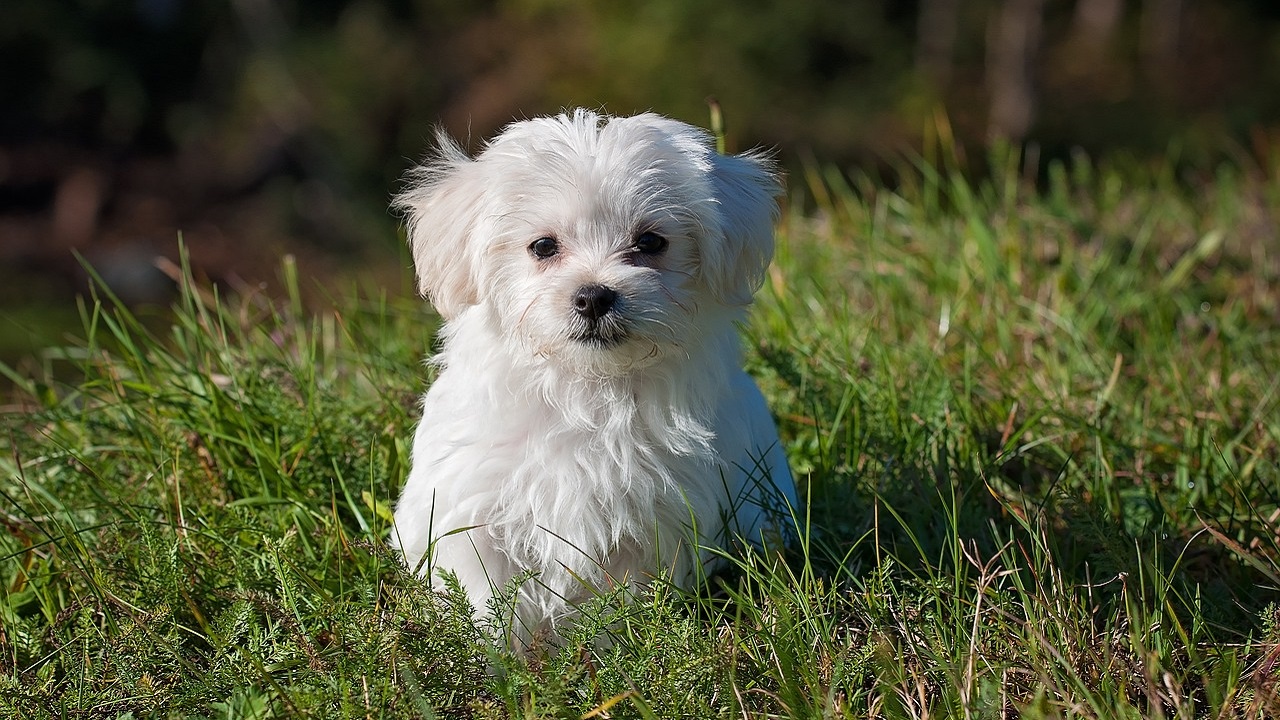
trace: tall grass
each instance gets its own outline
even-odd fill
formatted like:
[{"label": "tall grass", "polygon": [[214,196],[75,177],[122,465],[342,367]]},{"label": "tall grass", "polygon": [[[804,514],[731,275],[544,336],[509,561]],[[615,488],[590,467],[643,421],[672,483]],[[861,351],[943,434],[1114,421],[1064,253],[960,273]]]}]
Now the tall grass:
[{"label": "tall grass", "polygon": [[1261,717],[1276,716],[1280,649],[1280,184],[1258,168],[1222,167],[1211,176],[1178,176],[1171,167],[1101,166],[1082,159],[1048,166],[1037,191],[1015,154],[996,152],[989,181],[967,182],[953,157],[904,163],[889,181],[816,169],[795,181],[797,199],[781,225],[779,256],[746,334],[750,368],[768,395],[806,498],[796,544],[783,554],[738,553],[730,570],[693,594],[657,582],[639,598],[607,593],[589,603],[563,643],[516,656],[470,614],[461,591],[437,594],[403,570],[385,546],[390,508],[406,470],[416,399],[430,378],[420,360],[430,347],[435,321],[417,299],[377,296],[339,300],[337,311],[307,313],[292,264],[281,267],[285,297],[225,296],[177,271],[182,290],[168,329],[158,334],[104,293],[83,301],[84,340],[50,352],[47,375],[10,378],[21,386],[0,436],[0,711],[14,717]]}]

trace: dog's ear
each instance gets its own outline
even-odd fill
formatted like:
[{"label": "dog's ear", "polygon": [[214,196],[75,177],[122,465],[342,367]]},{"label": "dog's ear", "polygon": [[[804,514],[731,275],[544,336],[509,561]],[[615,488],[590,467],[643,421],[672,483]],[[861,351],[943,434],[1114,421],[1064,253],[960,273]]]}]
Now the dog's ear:
[{"label": "dog's ear", "polygon": [[474,236],[480,223],[485,197],[485,184],[475,168],[475,161],[442,130],[436,132],[438,154],[410,172],[406,189],[395,197],[393,207],[404,214],[409,242],[421,293],[429,298],[441,316],[447,320],[454,318],[469,306],[478,304],[480,249],[481,243]]},{"label": "dog's ear", "polygon": [[725,305],[747,305],[762,284],[774,250],[774,222],[778,214],[776,198],[781,192],[781,185],[772,161],[761,153],[727,156],[711,152],[711,179],[714,190],[721,237],[715,238],[703,250],[703,274],[710,289]]}]

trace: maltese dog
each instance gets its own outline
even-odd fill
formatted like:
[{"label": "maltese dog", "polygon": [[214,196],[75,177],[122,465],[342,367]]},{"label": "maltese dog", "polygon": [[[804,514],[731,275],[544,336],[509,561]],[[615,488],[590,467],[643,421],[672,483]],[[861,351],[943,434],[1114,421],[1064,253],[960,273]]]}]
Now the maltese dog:
[{"label": "maltese dog", "polygon": [[766,401],[742,367],[737,329],[771,259],[779,182],[768,161],[759,155],[720,156],[706,131],[653,114],[614,118],[578,109],[571,114],[515,122],[473,158],[441,132],[438,156],[415,170],[395,204],[406,214],[410,247],[421,287],[443,319],[437,378],[426,394],[412,449],[412,468],[395,511],[393,538],[410,567],[440,583],[440,571],[454,572],[480,617],[490,614],[521,638],[556,634],[556,626],[596,593],[664,576],[686,588],[711,569],[734,537],[758,543],[783,529],[775,523],[798,498]]}]

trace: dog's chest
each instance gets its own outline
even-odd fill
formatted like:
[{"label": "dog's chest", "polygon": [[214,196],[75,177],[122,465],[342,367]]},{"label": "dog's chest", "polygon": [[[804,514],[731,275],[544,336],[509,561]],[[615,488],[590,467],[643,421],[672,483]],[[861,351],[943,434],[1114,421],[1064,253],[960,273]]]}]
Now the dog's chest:
[{"label": "dog's chest", "polygon": [[[597,561],[620,552],[643,552],[686,523],[690,515],[703,516],[711,495],[705,490],[717,464],[711,452],[691,452],[689,447],[673,447],[668,437],[672,428],[638,412],[634,403],[620,403],[612,407],[567,408],[544,404],[506,413],[500,436],[511,463],[507,477],[502,479],[488,522],[491,530],[533,563],[549,554],[563,557],[566,551]],[[670,420],[673,412],[656,413],[658,420]]]}]

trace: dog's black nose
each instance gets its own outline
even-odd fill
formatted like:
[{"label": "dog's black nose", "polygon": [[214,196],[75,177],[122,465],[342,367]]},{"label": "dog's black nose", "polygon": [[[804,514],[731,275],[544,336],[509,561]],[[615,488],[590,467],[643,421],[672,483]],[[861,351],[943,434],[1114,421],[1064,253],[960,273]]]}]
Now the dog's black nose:
[{"label": "dog's black nose", "polygon": [[590,320],[598,320],[610,311],[616,302],[617,292],[603,285],[593,284],[580,287],[574,294],[572,300],[575,310],[581,315]]}]

